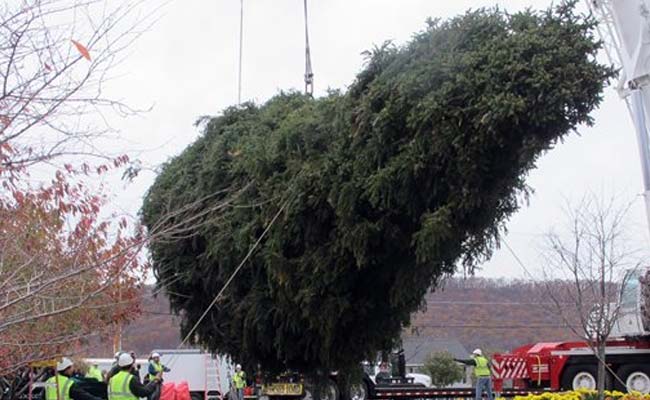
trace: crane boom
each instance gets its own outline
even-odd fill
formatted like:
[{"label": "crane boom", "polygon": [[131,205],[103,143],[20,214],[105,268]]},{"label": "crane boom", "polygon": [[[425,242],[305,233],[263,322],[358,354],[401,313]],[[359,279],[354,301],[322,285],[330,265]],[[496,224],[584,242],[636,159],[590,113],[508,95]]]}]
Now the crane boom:
[{"label": "crane boom", "polygon": [[650,0],[586,0],[589,8],[598,20],[599,25],[597,29],[604,43],[606,53],[612,63],[621,69],[617,90],[626,103],[636,130],[644,187],[644,197],[648,222],[648,229],[650,229],[650,140],[648,126],[650,118]]}]

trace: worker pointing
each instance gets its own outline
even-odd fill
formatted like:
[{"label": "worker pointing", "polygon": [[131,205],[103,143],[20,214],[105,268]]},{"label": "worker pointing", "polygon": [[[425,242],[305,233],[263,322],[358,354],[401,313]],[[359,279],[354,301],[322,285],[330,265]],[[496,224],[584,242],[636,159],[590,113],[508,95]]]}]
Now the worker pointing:
[{"label": "worker pointing", "polygon": [[478,348],[473,351],[471,359],[465,360],[453,359],[456,361],[474,367],[474,374],[476,379],[475,400],[481,400],[484,392],[486,392],[488,400],[493,400],[491,376],[491,373],[489,365],[489,361],[487,357],[483,356],[481,349]]},{"label": "worker pointing", "polygon": [[72,378],[73,370],[73,362],[68,358],[64,358],[56,364],[56,374],[47,380],[45,384],[45,400],[101,400],[101,399],[85,391],[80,387],[76,383]]}]

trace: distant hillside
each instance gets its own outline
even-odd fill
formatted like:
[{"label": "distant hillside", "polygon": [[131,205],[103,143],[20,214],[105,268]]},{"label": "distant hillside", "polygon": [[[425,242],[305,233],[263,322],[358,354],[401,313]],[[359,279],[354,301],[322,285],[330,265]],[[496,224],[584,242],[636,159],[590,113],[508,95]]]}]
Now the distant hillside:
[{"label": "distant hillside", "polygon": [[527,282],[474,278],[463,280],[454,278],[446,282],[443,288],[426,296],[426,310],[415,315],[411,327],[405,334],[458,339],[468,350],[478,347],[491,350],[510,350],[526,343],[548,341],[576,340],[576,336],[564,323],[558,315],[557,308],[539,287]]},{"label": "distant hillside", "polygon": [[[154,296],[154,289],[151,285],[143,289],[141,310],[143,311],[136,321],[127,326],[123,330],[123,350],[134,350],[139,355],[147,355],[154,349],[175,349],[180,343],[180,318],[171,314],[169,302],[163,293]],[[105,341],[100,344],[93,344],[90,351],[93,356],[100,357],[113,357],[113,346],[112,341]]]},{"label": "distant hillside", "polygon": [[[517,281],[508,281],[479,278],[461,279],[449,279],[442,288],[428,295],[426,310],[414,316],[412,326],[404,334],[458,339],[468,350],[477,347],[489,350],[508,350],[526,343],[541,341],[555,341],[576,339],[573,333],[563,326],[563,321],[558,317],[553,306],[540,289],[529,283]],[[180,344],[179,318],[170,314],[169,303],[164,295],[152,296],[152,287],[144,289],[142,308],[143,312],[137,321],[124,328],[123,339],[124,349],[132,349],[141,354],[145,354],[156,348],[175,348]],[[112,352],[112,343],[105,343],[92,351],[98,356],[110,356]]]}]

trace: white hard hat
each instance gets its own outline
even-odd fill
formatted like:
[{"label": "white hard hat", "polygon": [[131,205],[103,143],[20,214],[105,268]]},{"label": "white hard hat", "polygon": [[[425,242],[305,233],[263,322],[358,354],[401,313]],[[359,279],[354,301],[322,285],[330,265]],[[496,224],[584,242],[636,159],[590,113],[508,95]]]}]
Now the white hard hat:
[{"label": "white hard hat", "polygon": [[237,364],[236,367],[236,369],[241,370],[242,368],[241,364]]},{"label": "white hard hat", "polygon": [[133,364],[134,360],[133,358],[130,354],[126,353],[123,353],[119,355],[118,362],[118,366],[121,367],[129,366],[129,365]]},{"label": "white hard hat", "polygon": [[156,358],[156,357],[160,358],[161,357],[159,353],[155,352],[154,351],[151,355],[152,358]]},{"label": "white hard hat", "polygon": [[70,367],[74,364],[73,363],[69,358],[64,357],[61,361],[57,363],[57,372],[61,372]]},{"label": "white hard hat", "polygon": [[482,355],[482,353],[481,349],[478,349],[478,348],[474,350],[472,354],[476,355],[480,355],[478,356]]}]

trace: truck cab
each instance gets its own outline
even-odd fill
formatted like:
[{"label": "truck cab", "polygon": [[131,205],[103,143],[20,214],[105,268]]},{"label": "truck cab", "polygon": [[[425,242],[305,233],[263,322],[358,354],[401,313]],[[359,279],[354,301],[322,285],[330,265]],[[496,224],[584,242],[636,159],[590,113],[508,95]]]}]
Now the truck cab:
[{"label": "truck cab", "polygon": [[644,321],[643,312],[646,294],[643,291],[643,281],[649,270],[645,268],[641,269],[630,270],[626,273],[621,291],[621,296],[619,304],[618,315],[612,329],[611,337],[633,337],[650,335],[648,321]]}]

